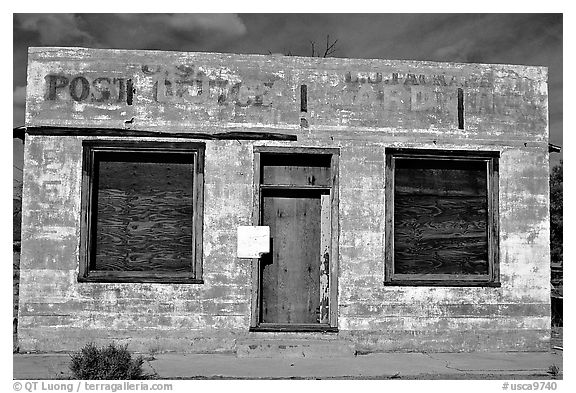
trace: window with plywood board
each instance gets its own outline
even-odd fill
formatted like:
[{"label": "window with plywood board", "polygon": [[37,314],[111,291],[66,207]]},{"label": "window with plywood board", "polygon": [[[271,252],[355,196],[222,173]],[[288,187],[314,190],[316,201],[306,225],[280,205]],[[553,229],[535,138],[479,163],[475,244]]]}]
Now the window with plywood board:
[{"label": "window with plywood board", "polygon": [[498,152],[421,150],[417,149],[390,149],[386,150],[386,283],[390,285],[499,286],[498,217]]},{"label": "window with plywood board", "polygon": [[131,142],[91,140],[84,142],[83,172],[82,229],[81,246],[82,258],[79,277],[79,281],[202,283],[202,220],[204,143]]},{"label": "window with plywood board", "polygon": [[335,149],[255,147],[255,225],[270,226],[271,240],[271,252],[256,261],[254,275],[254,290],[252,328],[256,330],[286,331],[305,330],[332,330],[336,329],[335,306],[337,267],[335,259],[336,233],[333,228],[337,223],[337,174],[338,153]]}]

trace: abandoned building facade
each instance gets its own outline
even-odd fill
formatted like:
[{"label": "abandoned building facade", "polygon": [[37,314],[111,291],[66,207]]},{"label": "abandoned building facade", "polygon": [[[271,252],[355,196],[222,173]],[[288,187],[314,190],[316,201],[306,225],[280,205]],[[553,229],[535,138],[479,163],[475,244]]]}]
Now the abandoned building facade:
[{"label": "abandoned building facade", "polygon": [[291,340],[329,347],[334,351],[523,351],[545,349],[550,337],[548,109],[547,70],[543,67],[329,58],[67,48],[30,48],[28,67],[18,339],[21,351],[75,351],[86,343],[128,343],[130,349],[141,351],[221,352],[251,353],[264,341],[270,345]]}]

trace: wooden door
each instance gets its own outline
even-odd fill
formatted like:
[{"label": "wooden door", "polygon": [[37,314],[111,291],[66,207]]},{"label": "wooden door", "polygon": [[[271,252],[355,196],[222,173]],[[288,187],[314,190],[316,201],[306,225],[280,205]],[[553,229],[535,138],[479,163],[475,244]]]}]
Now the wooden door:
[{"label": "wooden door", "polygon": [[320,297],[320,225],[321,201],[319,192],[299,191],[295,192],[269,191],[263,197],[263,225],[270,226],[272,242],[271,252],[262,262],[262,323],[317,323]]},{"label": "wooden door", "polygon": [[330,156],[320,156],[309,154],[286,154],[284,155],[263,155],[262,160],[260,187],[260,225],[270,226],[271,252],[260,259],[259,307],[259,324],[295,325],[329,324],[329,260],[331,245],[331,163]]}]

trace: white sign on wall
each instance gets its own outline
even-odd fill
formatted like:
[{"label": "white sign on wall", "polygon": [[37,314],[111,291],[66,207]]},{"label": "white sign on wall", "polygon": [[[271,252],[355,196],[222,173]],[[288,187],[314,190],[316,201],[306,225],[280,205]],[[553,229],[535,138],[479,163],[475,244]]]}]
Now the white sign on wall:
[{"label": "white sign on wall", "polygon": [[237,258],[260,258],[264,254],[270,252],[270,226],[239,226],[237,229]]}]

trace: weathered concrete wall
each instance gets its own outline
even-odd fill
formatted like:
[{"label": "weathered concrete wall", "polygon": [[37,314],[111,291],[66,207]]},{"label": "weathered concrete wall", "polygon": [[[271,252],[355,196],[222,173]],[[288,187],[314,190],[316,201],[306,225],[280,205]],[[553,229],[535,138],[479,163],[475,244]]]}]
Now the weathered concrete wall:
[{"label": "weathered concrete wall", "polygon": [[[359,350],[534,350],[548,345],[550,324],[547,116],[546,70],[538,67],[451,64],[370,60],[282,58],[259,56],[31,48],[26,125],[123,128],[128,119],[131,130],[159,130],[165,132],[216,133],[234,130],[269,130],[298,136],[294,142],[206,140],[204,231],[204,284],[78,283],[82,139],[95,137],[33,135],[26,138],[23,208],[19,335],[20,350],[53,351],[75,350],[85,342],[128,341],[135,350],[234,351],[236,342],[245,338],[292,337],[351,340]],[[252,224],[253,145],[336,147],[340,149],[338,333],[249,333],[251,288],[250,260],[236,258],[236,226]],[[500,287],[384,287],[384,218],[385,146],[443,149],[500,150]],[[458,88],[464,89],[465,129],[458,129],[456,97]],[[129,106],[118,79],[131,80],[135,91]],[[307,84],[307,113],[301,113],[300,87]]]},{"label": "weathered concrete wall", "polygon": [[[542,67],[460,64],[403,61],[336,59],[118,50],[99,50],[76,48],[29,48],[26,125],[89,126],[122,128],[128,120],[130,127],[175,132],[238,128],[300,129],[300,85],[307,85],[308,105],[307,121],[312,129],[377,129],[384,133],[407,133],[411,136],[441,134],[447,138],[506,139],[519,139],[523,142],[547,140],[547,94],[546,69]],[[457,88],[463,88],[467,131],[452,132],[457,126]]]},{"label": "weathered concrete wall", "polygon": [[20,241],[13,243],[13,310],[13,351],[16,352],[18,351],[18,341],[17,334],[18,318],[19,296],[19,287],[20,267],[19,269],[20,261]]}]

